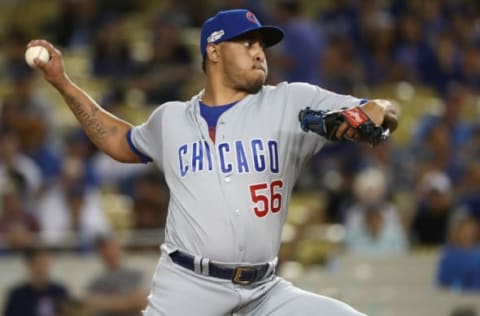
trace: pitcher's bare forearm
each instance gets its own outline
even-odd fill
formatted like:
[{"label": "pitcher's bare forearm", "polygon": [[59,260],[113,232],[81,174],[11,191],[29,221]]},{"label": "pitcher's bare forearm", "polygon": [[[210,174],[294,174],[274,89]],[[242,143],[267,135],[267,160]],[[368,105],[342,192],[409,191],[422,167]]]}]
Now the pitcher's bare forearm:
[{"label": "pitcher's bare forearm", "polygon": [[[105,140],[109,135],[115,137],[115,134],[119,132],[119,127],[108,123],[105,117],[101,117],[107,115],[107,120],[111,119],[108,113],[101,109],[99,105],[86,94],[72,83],[69,85],[58,89],[59,91],[77,119],[80,123],[91,140],[101,149],[105,141]],[[106,112],[104,113],[98,113],[100,112]]]},{"label": "pitcher's bare forearm", "polygon": [[126,138],[126,134],[132,125],[127,122],[122,120],[101,108],[90,96],[69,80],[56,87],[90,139],[98,148],[115,159],[124,162],[140,162],[140,158],[130,150]]},{"label": "pitcher's bare forearm", "polygon": [[101,108],[91,97],[72,82],[66,73],[64,65],[62,53],[49,42],[42,39],[35,39],[28,43],[27,48],[35,46],[43,46],[48,52],[51,58],[47,61],[34,58],[34,65],[42,71],[45,79],[61,93],[64,99],[93,143],[101,150],[115,159],[124,162],[140,162],[141,158],[133,152],[128,144],[126,137],[127,132],[132,126],[128,123],[118,118]]}]

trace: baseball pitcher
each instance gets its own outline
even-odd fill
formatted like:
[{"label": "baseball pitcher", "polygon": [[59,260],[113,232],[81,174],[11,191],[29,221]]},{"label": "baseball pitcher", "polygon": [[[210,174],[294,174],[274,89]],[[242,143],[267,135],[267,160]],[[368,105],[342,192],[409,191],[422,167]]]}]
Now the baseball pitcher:
[{"label": "baseball pitcher", "polygon": [[35,65],[42,70],[46,80],[57,89],[95,145],[115,159],[128,163],[153,162],[164,172],[171,193],[164,243],[161,247],[161,256],[155,272],[145,316],[199,315],[206,316],[237,315],[321,315],[330,316],[363,315],[345,303],[301,290],[275,274],[282,228],[287,214],[287,207],[293,186],[306,159],[318,152],[327,141],[365,141],[373,146],[388,138],[388,133],[396,128],[397,114],[391,104],[384,100],[366,100],[334,93],[306,83],[281,83],[275,86],[265,85],[268,73],[265,49],[281,41],[283,33],[279,27],[262,25],[251,11],[239,9],[219,12],[204,23],[201,30],[200,49],[206,81],[205,88],[189,100],[168,102],[158,107],[144,124],[133,126],[107,112],[70,80],[64,69],[61,52],[45,40],[33,40],[28,46],[41,45],[49,51],[51,58],[46,63],[36,58]]}]

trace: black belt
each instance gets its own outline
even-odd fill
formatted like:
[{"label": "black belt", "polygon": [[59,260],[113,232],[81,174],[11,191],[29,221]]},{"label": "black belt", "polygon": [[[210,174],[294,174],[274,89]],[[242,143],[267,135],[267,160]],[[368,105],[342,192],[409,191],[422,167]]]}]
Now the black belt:
[{"label": "black belt", "polygon": [[[222,266],[216,263],[208,262],[208,274],[204,274],[206,275],[218,278],[231,280],[233,283],[243,285],[248,285],[261,280],[272,274],[273,270],[269,272],[270,265],[268,263],[256,265],[242,266],[234,267],[236,268]],[[178,250],[168,255],[171,257],[172,261],[181,266],[190,270],[195,271],[194,258],[193,256],[179,251]],[[199,266],[202,267],[202,263],[200,262]]]}]

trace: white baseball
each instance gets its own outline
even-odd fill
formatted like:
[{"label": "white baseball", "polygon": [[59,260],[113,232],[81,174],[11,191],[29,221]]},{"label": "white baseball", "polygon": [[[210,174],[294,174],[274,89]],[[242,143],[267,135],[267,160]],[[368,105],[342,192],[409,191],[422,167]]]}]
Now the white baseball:
[{"label": "white baseball", "polygon": [[34,59],[37,58],[42,61],[44,62],[48,62],[50,58],[50,55],[47,49],[41,46],[33,46],[28,48],[25,52],[25,59],[28,65],[32,67],[36,67],[34,63]]}]

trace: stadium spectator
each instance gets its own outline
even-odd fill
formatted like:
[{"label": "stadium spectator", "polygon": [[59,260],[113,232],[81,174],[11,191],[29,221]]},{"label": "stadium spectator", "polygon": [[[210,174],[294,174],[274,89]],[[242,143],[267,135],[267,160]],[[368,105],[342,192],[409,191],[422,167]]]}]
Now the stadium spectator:
[{"label": "stadium spectator", "polygon": [[9,178],[11,174],[17,174],[25,182],[25,186],[22,191],[22,197],[27,206],[31,207],[39,191],[42,183],[42,175],[40,170],[34,161],[29,157],[23,154],[20,150],[20,144],[16,133],[12,130],[0,130],[0,184],[2,178],[5,179]]},{"label": "stadium spectator", "polygon": [[51,267],[52,257],[48,250],[37,248],[29,248],[24,251],[24,258],[28,272],[27,280],[13,287],[8,293],[3,316],[51,316],[58,315],[59,309],[61,304],[68,299],[69,293],[68,289],[62,284],[51,279]]},{"label": "stadium spectator", "polygon": [[100,20],[101,11],[100,11],[99,2],[94,0],[79,0],[77,1],[62,1],[60,5],[60,12],[58,15],[57,20],[50,25],[47,25],[47,31],[50,31],[55,39],[56,43],[61,46],[72,49],[89,48],[90,45],[95,37],[96,29]]},{"label": "stadium spectator", "polygon": [[134,227],[139,230],[164,228],[165,224],[169,197],[168,189],[162,175],[157,173],[146,173],[146,174],[137,178],[134,184],[133,200],[134,202],[133,208],[134,214]]},{"label": "stadium spectator", "polygon": [[33,71],[25,63],[9,69],[11,72],[9,77],[12,81],[12,87],[7,94],[3,97],[0,118],[0,126],[5,129],[11,130],[15,132],[20,142],[20,150],[25,154],[31,157],[42,171],[42,175],[45,181],[49,181],[53,178],[58,175],[59,169],[58,138],[57,129],[58,119],[50,103],[44,100],[35,89],[34,80],[35,79]]},{"label": "stadium spectator", "polygon": [[416,175],[419,179],[426,171],[434,169],[445,171],[454,183],[458,182],[462,175],[464,166],[467,158],[462,156],[464,148],[466,149],[472,143],[475,127],[473,123],[465,118],[470,105],[468,101],[471,95],[469,91],[462,85],[452,83],[444,93],[440,104],[438,113],[426,114],[418,119],[417,129],[412,136],[412,154],[414,158],[416,167]]},{"label": "stadium spectator", "polygon": [[355,53],[353,45],[347,38],[338,36],[329,39],[321,55],[321,61],[318,70],[322,75],[322,86],[329,90],[347,94],[352,92],[359,84],[363,78],[362,70],[355,57]]},{"label": "stadium spectator", "polygon": [[461,81],[460,49],[455,39],[454,35],[451,32],[445,31],[438,34],[435,38],[428,52],[427,62],[422,68],[423,82],[437,90],[441,94],[442,92],[447,90],[447,88],[451,83]]},{"label": "stadium spectator", "polygon": [[340,38],[345,41],[350,42],[352,46],[359,47],[361,43],[360,24],[360,18],[358,8],[358,4],[348,0],[339,0],[331,3],[331,6],[323,7],[318,11],[316,19],[317,22],[324,31],[326,36],[328,39],[335,38]]},{"label": "stadium spectator", "polygon": [[92,248],[95,237],[99,234],[104,234],[110,231],[110,224],[103,211],[99,193],[97,188],[93,187],[89,187],[85,185],[85,175],[83,162],[73,158],[64,161],[62,173],[58,181],[45,192],[39,201],[37,212],[38,218],[41,225],[41,233],[42,241],[51,246],[68,246],[78,250],[88,250]]},{"label": "stadium spectator", "polygon": [[214,12],[214,2],[200,2],[196,0],[177,0],[177,1],[165,3],[162,12],[168,13],[169,15],[176,16],[176,18],[181,19],[185,26],[199,28],[205,20],[205,19],[209,17],[212,12]]},{"label": "stadium spectator", "polygon": [[462,80],[464,83],[472,92],[477,94],[480,93],[480,48],[478,44],[476,45],[471,44],[467,46],[465,50],[462,53]]},{"label": "stadium spectator", "polygon": [[474,217],[478,220],[480,220],[480,163],[477,157],[472,155],[472,160],[468,162],[462,180],[459,184],[456,191],[456,197],[457,195],[456,203],[457,207],[463,208],[468,211],[470,215]]},{"label": "stadium spectator", "polygon": [[478,314],[476,310],[477,310],[474,306],[466,305],[465,306],[461,305],[463,306],[458,306],[452,309],[451,314],[450,312],[449,316],[477,316]]},{"label": "stadium spectator", "polygon": [[426,60],[427,45],[424,37],[425,35],[422,29],[421,19],[414,12],[406,12],[398,17],[397,33],[398,31],[397,42],[394,49],[394,61],[396,69],[399,72],[397,80],[404,80],[412,83],[416,83],[420,81],[422,77],[421,69]]},{"label": "stadium spectator", "polygon": [[83,186],[86,188],[97,188],[100,183],[100,177],[97,170],[96,170],[93,157],[95,156],[98,151],[96,148],[88,138],[86,134],[80,128],[76,127],[66,132],[66,136],[64,142],[64,150],[62,159],[65,161],[72,160],[78,161],[82,163],[82,174],[78,176],[82,177]]},{"label": "stadium spectator", "polygon": [[118,13],[112,12],[104,16],[101,23],[96,31],[96,36],[93,47],[93,54],[92,69],[93,75],[102,78],[108,78],[118,80],[125,79],[125,76],[132,75],[135,69],[135,63],[133,59],[130,44],[127,37],[128,32],[125,31],[125,16]]},{"label": "stadium spectator", "polygon": [[[326,222],[343,223],[345,208],[352,199],[351,184],[354,176],[361,166],[361,161],[356,159],[359,151],[358,144],[354,143],[333,143],[324,147],[323,151],[314,157],[307,165],[303,174],[299,179],[298,185],[302,185],[302,190],[310,190],[315,188],[319,188],[326,193],[325,198]],[[309,176],[314,178],[309,183],[304,180],[309,178]]]},{"label": "stadium spectator", "polygon": [[[357,52],[362,55],[362,60],[364,76],[366,83],[374,86],[392,82],[398,75],[393,72],[397,71],[393,62],[394,40],[394,28],[392,18],[388,13],[375,7],[369,9],[367,5],[362,11],[363,26],[362,37],[364,49]],[[365,1],[365,3],[372,3],[375,1]]]},{"label": "stadium spectator", "polygon": [[450,174],[449,171],[453,170],[453,165],[456,161],[452,159],[453,152],[452,137],[448,125],[441,121],[435,120],[429,127],[423,140],[421,139],[413,148],[413,156],[415,168],[415,177],[419,179],[428,172],[434,170],[439,170]]},{"label": "stadium spectator", "polygon": [[15,71],[13,70],[25,64],[23,53],[25,49],[25,44],[29,41],[28,35],[24,31],[17,27],[9,26],[1,38],[2,54],[3,59],[0,63],[0,69],[1,79],[0,79],[3,84],[7,83],[12,80],[11,76]]},{"label": "stadium spectator", "polygon": [[429,246],[438,246],[444,244],[447,239],[447,232],[449,219],[453,211],[454,203],[453,189],[450,179],[446,174],[439,171],[432,171],[427,173],[421,178],[419,186],[419,194],[416,211],[414,217],[411,229],[413,240],[416,245]]},{"label": "stadium spectator", "polygon": [[414,11],[421,14],[417,17],[421,21],[423,33],[425,37],[426,42],[429,43],[433,41],[438,34],[448,28],[448,22],[445,13],[447,4],[441,2],[443,1],[436,0],[432,1],[427,1],[423,2],[417,9],[410,8],[409,6],[406,6],[405,11]]},{"label": "stadium spectator", "polygon": [[19,175],[12,174],[7,178],[0,178],[0,235],[1,241],[0,248],[0,252],[10,253],[12,251],[18,251],[34,244],[40,229],[39,224],[34,216],[27,210],[21,193],[25,190],[25,180]]},{"label": "stadium spectator", "polygon": [[449,234],[449,241],[447,245],[443,250],[441,254],[437,269],[437,284],[440,286],[456,292],[471,291],[480,291],[480,229],[479,222],[474,218],[467,214],[460,211],[460,213],[453,217]]},{"label": "stadium spectator", "polygon": [[[284,38],[277,48],[273,49],[270,58],[273,65],[278,67],[281,72],[278,79],[293,82],[308,82],[314,84],[320,84],[320,75],[319,71],[320,55],[323,49],[324,44],[322,35],[319,29],[310,19],[306,18],[303,14],[301,1],[297,0],[278,0],[276,3],[276,18],[279,24],[284,30]],[[272,71],[276,68],[272,66]]]},{"label": "stadium spectator", "polygon": [[132,80],[132,86],[139,88],[146,94],[146,100],[147,104],[156,105],[169,101],[183,98],[183,90],[185,85],[192,75],[193,58],[190,51],[189,47],[182,42],[179,26],[179,22],[170,16],[159,16],[153,22],[151,28],[153,40],[151,44],[152,50],[152,56],[148,61],[139,66],[137,73]]},{"label": "stadium spectator", "polygon": [[90,311],[89,315],[94,316],[123,316],[138,315],[147,303],[147,294],[143,286],[142,280],[143,276],[141,271],[126,267],[123,261],[121,246],[118,241],[111,236],[99,238],[96,243],[96,247],[105,269],[103,273],[95,278],[90,284],[87,289],[87,295],[85,302]]},{"label": "stadium spectator", "polygon": [[347,250],[355,254],[381,256],[400,254],[406,253],[408,249],[408,237],[405,231],[396,208],[394,204],[387,200],[387,184],[385,176],[379,169],[369,168],[358,173],[354,180],[353,187],[354,195],[355,199],[346,211],[346,222],[345,220],[346,234],[345,240]]}]

